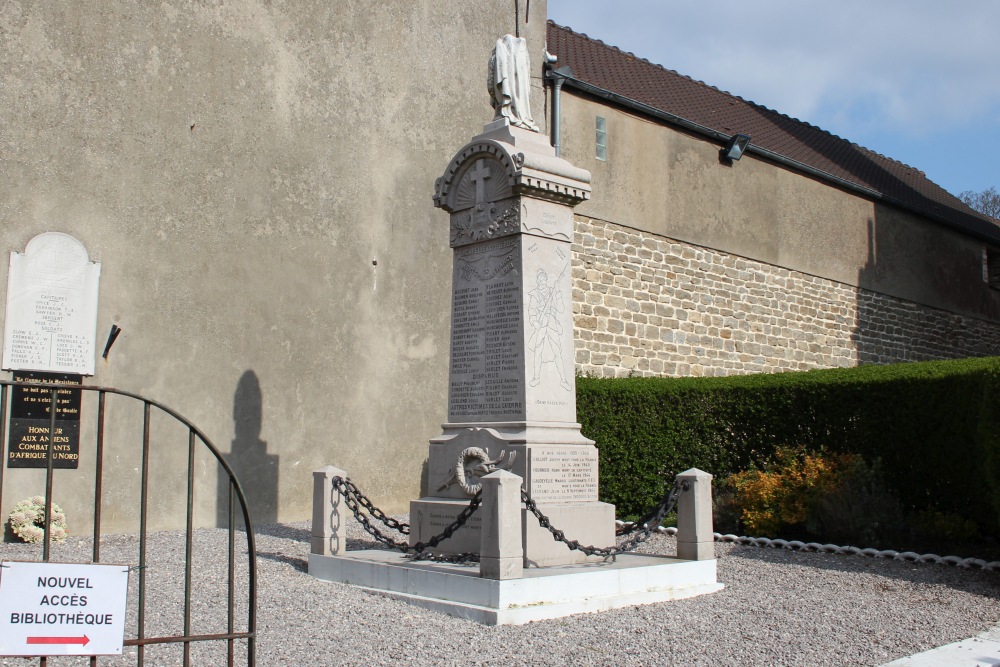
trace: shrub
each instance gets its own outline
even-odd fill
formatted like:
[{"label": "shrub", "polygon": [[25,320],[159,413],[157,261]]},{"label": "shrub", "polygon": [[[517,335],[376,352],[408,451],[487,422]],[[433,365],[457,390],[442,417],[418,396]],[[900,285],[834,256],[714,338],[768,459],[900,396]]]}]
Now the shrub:
[{"label": "shrub", "polygon": [[[635,518],[654,506],[677,474],[693,466],[714,474],[717,480],[750,469],[764,470],[780,447],[800,446],[810,453],[854,454],[871,469],[879,462],[877,501],[886,505],[882,514],[889,518],[895,511],[887,492],[896,498],[907,516],[927,510],[961,517],[993,535],[1000,534],[1000,358],[987,358],[716,378],[577,378],[578,415],[585,435],[595,440],[600,451],[600,493],[602,500],[616,504],[622,517]],[[815,520],[832,522],[833,505]],[[857,482],[864,493],[877,493],[872,484]],[[845,499],[838,512],[856,512]]]},{"label": "shrub", "polygon": [[736,493],[736,502],[741,509],[740,518],[745,529],[755,535],[773,536],[783,534],[787,528],[802,528],[812,516],[821,499],[832,491],[838,483],[838,468],[852,463],[853,454],[829,458],[808,453],[804,448],[789,448],[781,447],[776,450],[774,463],[761,470],[748,470],[731,476],[728,481]]},{"label": "shrub", "polygon": [[807,527],[809,532],[816,537],[842,544],[852,544],[863,547],[886,548],[899,545],[911,539],[911,531],[907,529],[902,508],[897,498],[886,488],[879,459],[870,466],[859,456],[852,455],[837,471],[836,483],[830,486],[815,505]]},{"label": "shrub", "polygon": [[720,481],[716,487],[729,505],[727,520],[734,514],[738,517],[737,530],[756,536],[781,537],[798,537],[870,546],[896,543],[906,537],[902,530],[903,516],[899,503],[883,486],[878,465],[870,466],[857,454],[810,453],[804,447],[788,448],[777,448],[773,461],[761,470],[755,469],[738,473]]}]

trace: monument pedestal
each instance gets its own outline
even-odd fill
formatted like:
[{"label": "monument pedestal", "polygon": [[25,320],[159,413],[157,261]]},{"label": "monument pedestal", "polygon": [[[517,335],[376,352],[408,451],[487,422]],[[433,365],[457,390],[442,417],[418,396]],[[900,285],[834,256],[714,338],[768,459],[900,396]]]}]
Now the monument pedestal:
[{"label": "monument pedestal", "polygon": [[426,543],[443,532],[481,491],[483,504],[458,531],[438,545],[437,554],[479,554],[480,567],[442,562],[416,562],[388,551],[343,552],[345,507],[331,480],[347,474],[330,466],[314,473],[313,549],[308,572],[321,579],[352,584],[420,606],[487,624],[514,624],[694,596],[719,590],[711,534],[710,475],[692,469],[679,482],[678,558],[621,553],[615,561],[589,557],[557,540],[520,501],[522,483],[537,508],[568,541],[604,549],[615,546],[614,506],[598,500],[598,454],[593,442],[583,436],[576,420],[571,269],[572,207],[588,198],[590,174],[557,157],[545,136],[521,127],[534,128],[527,99],[530,69],[524,40],[508,35],[498,41],[491,59],[489,85],[498,117],[456,155],[436,185],[434,203],[450,214],[450,243],[453,249],[452,310],[448,418],[441,435],[429,442],[428,495],[410,503],[410,545]]},{"label": "monument pedestal", "polygon": [[[583,436],[576,421],[571,269],[572,207],[589,197],[589,173],[559,158],[543,136],[500,120],[490,124],[457,154],[436,186],[435,204],[450,213],[450,241],[453,248],[452,319],[448,419],[441,436],[431,440],[429,452],[429,495],[411,503],[411,545],[441,532],[480,489],[479,479],[495,469],[508,470],[522,477],[525,490],[565,536],[586,546],[607,547],[614,544],[614,507],[598,501],[598,454],[593,442]],[[587,557],[560,544],[525,509],[522,525],[525,565],[548,566],[583,562]],[[440,553],[476,552],[479,542],[476,518],[437,548]]]}]

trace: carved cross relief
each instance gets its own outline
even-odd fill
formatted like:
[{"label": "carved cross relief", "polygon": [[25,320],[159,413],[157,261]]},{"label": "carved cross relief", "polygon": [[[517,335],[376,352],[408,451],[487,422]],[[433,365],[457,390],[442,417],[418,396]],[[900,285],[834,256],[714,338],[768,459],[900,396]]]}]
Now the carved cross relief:
[{"label": "carved cross relief", "polygon": [[519,211],[516,201],[511,199],[512,194],[504,167],[499,161],[488,158],[479,158],[474,160],[460,179],[451,226],[452,235],[451,242],[453,246],[484,240],[512,233],[520,229]]},{"label": "carved cross relief", "polygon": [[477,207],[481,207],[485,202],[485,188],[486,180],[491,178],[491,173],[489,169],[486,165],[484,159],[479,159],[476,163],[476,167],[469,172],[470,179],[475,185],[475,202]]}]

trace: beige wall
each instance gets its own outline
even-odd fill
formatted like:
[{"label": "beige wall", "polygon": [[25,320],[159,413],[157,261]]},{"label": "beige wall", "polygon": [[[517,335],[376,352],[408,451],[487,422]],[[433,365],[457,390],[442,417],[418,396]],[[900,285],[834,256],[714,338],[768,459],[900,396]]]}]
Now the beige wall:
[{"label": "beige wall", "polygon": [[865,289],[606,222],[577,216],[573,252],[574,317],[577,370],[606,378],[634,375],[679,377],[777,372],[993,355],[1000,354],[1000,323],[975,319]]},{"label": "beige wall", "polygon": [[[981,244],[915,215],[870,200],[749,155],[730,166],[718,162],[719,144],[596,100],[564,87],[562,94],[561,155],[593,173],[594,197],[576,210],[579,215],[599,219],[849,285],[859,286],[923,304],[989,320],[1000,320],[1000,292],[988,288],[981,280]],[[595,159],[595,117],[605,117],[607,128],[607,161]]]},{"label": "beige wall", "polygon": [[[446,216],[432,208],[433,183],[456,151],[492,117],[485,88],[486,64],[494,39],[515,29],[513,2],[311,0],[218,2],[105,0],[85,3],[44,3],[10,0],[0,12],[0,77],[0,249],[22,251],[28,239],[46,230],[73,234],[102,265],[97,349],[102,349],[112,322],[125,330],[91,382],[135,391],[170,405],[202,427],[224,452],[241,443],[245,461],[237,461],[260,521],[305,519],[309,514],[311,470],[329,463],[347,469],[372,496],[392,511],[418,495],[421,465],[446,413],[450,256]],[[106,527],[129,530],[134,512],[134,453],[118,453],[123,464],[107,493]],[[57,501],[87,513],[75,491],[91,484],[86,462],[78,472],[57,472]],[[8,473],[2,511],[41,488],[38,475]],[[527,34],[539,75],[546,16],[545,2],[532,2]],[[199,518],[214,522],[216,471],[199,466]],[[161,479],[174,479],[187,457],[183,432],[180,453],[157,445],[153,456],[175,471]],[[165,509],[154,514],[153,525],[177,524]],[[135,419],[119,415],[115,426],[126,432]],[[92,456],[93,444],[83,443],[82,457]]]}]

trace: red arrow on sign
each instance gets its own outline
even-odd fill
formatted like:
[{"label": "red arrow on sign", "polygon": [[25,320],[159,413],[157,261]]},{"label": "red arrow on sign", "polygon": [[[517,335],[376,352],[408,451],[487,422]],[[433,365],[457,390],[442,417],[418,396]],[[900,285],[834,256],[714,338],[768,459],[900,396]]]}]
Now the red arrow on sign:
[{"label": "red arrow on sign", "polygon": [[86,635],[78,637],[27,637],[25,642],[29,645],[63,645],[78,644],[85,647],[90,641]]}]

